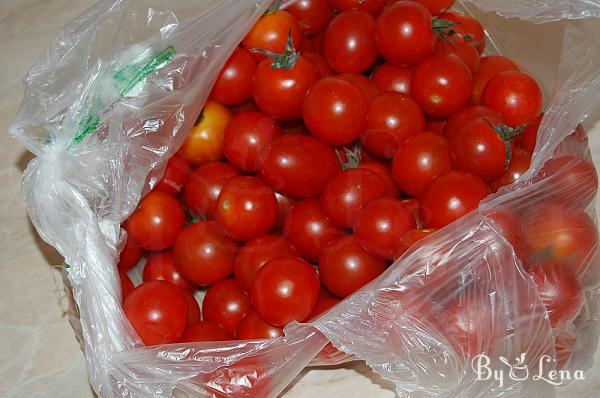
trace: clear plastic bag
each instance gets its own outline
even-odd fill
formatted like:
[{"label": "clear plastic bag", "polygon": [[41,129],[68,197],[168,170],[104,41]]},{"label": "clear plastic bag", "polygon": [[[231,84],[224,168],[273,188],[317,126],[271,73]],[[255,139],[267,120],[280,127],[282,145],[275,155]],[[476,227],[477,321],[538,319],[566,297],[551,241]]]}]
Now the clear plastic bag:
[{"label": "clear plastic bag", "polygon": [[[340,363],[355,357],[365,361],[373,370],[394,383],[400,396],[546,396],[554,387],[542,380],[477,380],[467,351],[488,348],[492,368],[527,353],[521,364],[536,367],[543,355],[555,358],[555,339],[578,339],[570,369],[589,369],[598,338],[599,275],[596,243],[590,249],[581,281],[586,289],[585,306],[573,325],[552,328],[538,292],[495,214],[507,208],[526,219],[540,205],[560,198],[567,208],[589,204],[596,190],[578,170],[576,157],[589,157],[585,134],[570,135],[595,107],[600,85],[600,31],[595,17],[600,16],[600,3],[588,0],[468,0],[459,6],[480,18],[488,30],[491,47],[512,57],[543,82],[548,103],[531,169],[515,186],[504,188],[484,201],[478,210],[418,243],[380,277],[309,324],[289,324],[284,338],[266,341],[240,341],[144,347],[122,312],[119,281],[115,263],[125,238],[119,226],[161,175],[168,158],[182,143],[186,133],[196,119],[219,70],[249,28],[269,6],[270,0],[181,0],[166,2],[151,0],[114,0],[101,2],[73,21],[52,41],[25,79],[26,93],[20,110],[11,127],[11,133],[36,156],[24,173],[23,188],[29,214],[40,235],[66,258],[66,279],[72,293],[72,321],[81,338],[91,384],[100,397],[165,397],[178,393],[202,396],[275,397],[308,364]],[[440,308],[458,308],[489,326],[466,345],[457,344],[454,337],[423,304],[427,299]],[[546,161],[568,154],[575,156],[555,174],[543,173]],[[556,187],[562,173],[575,173],[558,193]],[[327,350],[332,355],[315,357],[330,342],[344,353]]]}]

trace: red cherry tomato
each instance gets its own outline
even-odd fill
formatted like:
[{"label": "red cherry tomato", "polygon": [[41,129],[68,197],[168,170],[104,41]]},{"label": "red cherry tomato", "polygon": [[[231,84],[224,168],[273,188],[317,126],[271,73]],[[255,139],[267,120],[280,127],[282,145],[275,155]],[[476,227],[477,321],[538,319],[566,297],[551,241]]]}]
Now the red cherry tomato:
[{"label": "red cherry tomato", "polygon": [[334,8],[341,12],[354,9],[360,10],[368,12],[372,14],[377,14],[384,8],[386,4],[386,0],[328,0]]},{"label": "red cherry tomato", "polygon": [[163,192],[151,192],[141,200],[138,207],[127,221],[126,228],[132,238],[138,245],[147,250],[159,251],[171,247],[177,236],[184,226],[185,220],[185,216],[182,205],[172,196]]},{"label": "red cherry tomato", "polygon": [[436,55],[425,60],[416,67],[411,83],[411,95],[421,107],[426,114],[434,118],[447,118],[463,108],[470,100],[473,87],[471,73],[466,65],[456,57]]},{"label": "red cherry tomato", "polygon": [[508,71],[499,73],[489,81],[484,90],[482,96],[482,104],[500,113],[503,117],[506,124],[512,127],[517,127],[534,120],[541,114],[542,102],[542,93],[540,88],[534,79],[528,75],[521,72],[513,71]]},{"label": "red cherry tomato", "polygon": [[388,63],[384,63],[376,68],[371,78],[381,93],[390,92],[396,92],[401,94],[410,95],[410,85],[413,73],[413,69],[404,67],[395,66]]},{"label": "red cherry tomato", "polygon": [[342,170],[334,150],[315,138],[299,134],[287,134],[273,141],[265,150],[260,170],[260,176],[276,191],[286,196],[303,198],[308,197],[319,196],[329,180]]},{"label": "red cherry tomato", "polygon": [[307,91],[320,76],[319,70],[313,63],[300,54],[292,65],[286,65],[282,68],[275,67],[273,59],[266,59],[259,64],[253,83],[253,98],[258,108],[264,113],[278,120],[291,120],[300,119],[302,115],[302,103]]},{"label": "red cherry tomato", "polygon": [[414,0],[424,5],[429,10],[432,15],[437,15],[445,11],[450,8],[454,4],[455,0]]},{"label": "red cherry tomato", "polygon": [[491,55],[490,56],[482,57],[480,61],[480,69],[474,83],[473,96],[473,103],[477,105],[481,104],[481,96],[485,87],[491,78],[504,71],[518,71],[519,69],[510,59],[501,56]]},{"label": "red cherry tomato", "polygon": [[142,256],[142,250],[134,240],[129,236],[128,236],[124,246],[121,252],[119,257],[118,268],[121,271],[126,272],[134,267],[138,263]]},{"label": "red cherry tomato", "polygon": [[368,169],[358,168],[345,170],[330,181],[325,189],[321,198],[321,205],[323,212],[330,221],[339,228],[350,229],[353,222],[360,208],[365,204],[375,199],[383,197],[387,195],[387,191],[385,183],[381,177],[375,172]]},{"label": "red cherry tomato", "polygon": [[407,137],[422,130],[425,125],[425,118],[418,104],[410,98],[402,94],[396,93],[384,93],[373,100],[370,105],[368,117],[368,127],[362,138],[362,145],[367,151],[376,156],[386,158],[392,158],[400,145]]},{"label": "red cherry tomato", "polygon": [[173,251],[176,269],[185,279],[197,285],[210,285],[220,280],[226,279],[233,271],[234,262],[239,250],[237,243],[220,231],[214,221],[204,221],[192,225],[183,230],[174,244]]},{"label": "red cherry tomato", "polygon": [[517,148],[512,153],[512,158],[508,167],[502,176],[490,183],[491,192],[497,192],[500,187],[510,185],[517,181],[530,167],[531,154],[523,149]]},{"label": "red cherry tomato", "polygon": [[215,219],[221,229],[229,236],[239,241],[248,241],[265,234],[273,228],[278,216],[278,204],[274,193],[271,188],[258,178],[249,176],[241,176],[231,180],[225,185],[218,198],[215,209]]},{"label": "red cherry tomato", "polygon": [[481,24],[475,18],[454,12],[446,12],[438,15],[438,19],[448,20],[455,23],[452,29],[458,37],[462,38],[471,43],[476,47],[480,54],[484,51],[486,44],[485,32]]},{"label": "red cherry tomato", "polygon": [[154,281],[141,284],[126,297],[123,311],[146,346],[174,343],[181,337],[186,326],[187,314],[187,304],[184,296],[180,289],[170,283],[163,281]]},{"label": "red cherry tomato", "polygon": [[252,81],[256,72],[257,65],[253,55],[243,48],[236,48],[220,72],[209,97],[222,104],[227,105],[235,105],[240,104],[250,99],[252,94]]},{"label": "red cherry tomato", "polygon": [[391,198],[397,198],[400,194],[396,185],[393,178],[389,165],[387,165],[377,161],[367,161],[361,163],[359,167],[360,168],[368,169],[375,172],[384,180],[387,190],[388,194],[387,196]]},{"label": "red cherry tomato", "polygon": [[443,325],[445,335],[450,341],[457,352],[470,357],[483,353],[489,353],[493,338],[493,327],[492,329],[494,315],[492,311],[493,304],[487,301],[487,295],[479,294],[468,297],[460,296],[454,299],[445,306],[441,315],[441,325]]},{"label": "red cherry tomato", "polygon": [[175,155],[168,162],[162,179],[157,184],[154,189],[155,191],[159,191],[171,194],[172,195],[177,195],[181,193],[189,177],[191,170],[189,162],[185,159],[179,156]]},{"label": "red cherry tomato", "polygon": [[345,232],[331,224],[326,218],[317,199],[309,199],[296,203],[290,210],[285,220],[285,224],[283,232],[284,237],[300,252],[303,257],[309,261],[316,261],[320,251],[325,245],[339,237],[344,236]]},{"label": "red cherry tomato", "polygon": [[[313,320],[326,311],[340,302],[339,300],[330,297],[330,298],[319,299],[313,310],[313,311],[309,317],[311,321]],[[329,342],[319,353],[317,357],[321,359],[332,358],[335,354],[339,355],[339,351]]]},{"label": "red cherry tomato", "polygon": [[451,169],[451,162],[448,142],[445,138],[436,134],[429,132],[419,132],[405,140],[395,155],[392,164],[392,174],[395,182],[401,191],[410,195],[417,197],[421,195],[429,185],[433,179]]},{"label": "red cherry tomato", "polygon": [[258,156],[263,149],[273,140],[282,135],[281,129],[275,120],[258,112],[242,112],[233,116],[225,131],[224,138],[224,154],[228,162],[244,172],[251,173],[256,171],[259,165],[258,160]]},{"label": "red cherry tomato", "polygon": [[545,261],[534,264],[530,272],[536,286],[539,297],[544,305],[548,314],[551,326],[555,327],[561,322],[573,320],[579,313],[585,301],[582,290],[574,275],[572,270],[562,264],[550,261]]},{"label": "red cherry tomato", "polygon": [[233,279],[229,279],[217,283],[210,287],[207,291],[202,304],[203,319],[206,321],[213,321],[221,325],[232,334],[236,331],[241,320],[251,309],[250,299],[242,291]]},{"label": "red cherry tomato", "polygon": [[294,48],[298,49],[302,43],[303,35],[297,19],[287,11],[279,10],[274,12],[268,13],[261,17],[247,34],[242,42],[242,46],[246,49],[250,51],[256,60],[261,61],[265,59],[266,55],[252,50],[265,50],[278,54],[284,52],[288,43],[288,38],[291,34]]},{"label": "red cherry tomato", "polygon": [[397,242],[394,249],[394,261],[400,257],[405,253],[417,242],[425,238],[438,230],[436,229],[422,229],[416,230],[409,231],[400,238]]},{"label": "red cherry tomato", "polygon": [[355,141],[364,131],[367,125],[367,120],[369,105],[365,96],[356,85],[340,79],[331,77],[322,79],[313,85],[306,94],[303,105],[303,115],[305,124],[311,133],[322,141],[330,145],[344,145]]},{"label": "red cherry tomato", "polygon": [[409,210],[399,201],[391,198],[380,198],[372,201],[364,205],[360,210],[357,217],[354,222],[353,229],[355,239],[364,250],[376,257],[384,259],[392,260],[396,243],[403,235],[409,231],[417,228],[416,220]]},{"label": "red cherry tomato", "polygon": [[171,251],[167,251],[159,253],[150,256],[144,267],[143,274],[143,281],[146,282],[157,280],[164,280],[173,284],[183,289],[193,290],[195,286],[184,279],[177,271],[175,267],[173,255]]},{"label": "red cherry tomato", "polygon": [[506,208],[501,207],[497,207],[485,216],[490,221],[492,228],[510,244],[518,258],[520,259],[524,268],[528,270],[529,264],[526,249],[526,243],[525,232],[523,228],[522,222],[515,213]]},{"label": "red cherry tomato", "polygon": [[201,321],[187,327],[184,333],[179,340],[180,343],[211,341],[224,341],[233,340],[233,335],[224,328],[224,327],[215,322],[209,321]]},{"label": "red cherry tomato", "polygon": [[228,181],[240,175],[239,171],[227,163],[219,162],[213,162],[204,165],[196,169],[192,174],[185,188],[184,195],[185,202],[188,208],[194,213],[198,215],[205,215],[210,218],[214,218],[214,210],[217,199],[221,191]]},{"label": "red cherry tomato", "polygon": [[299,201],[280,194],[279,193],[275,193],[278,204],[278,217],[273,230],[279,232],[283,230],[285,219],[292,206],[296,204]]},{"label": "red cherry tomato", "polygon": [[241,249],[236,259],[234,267],[234,272],[235,280],[242,290],[248,294],[259,270],[266,262],[274,258],[282,256],[293,256],[297,255],[297,251],[290,243],[280,236],[268,235],[264,235],[249,242]]},{"label": "red cherry tomato", "polygon": [[299,26],[305,35],[311,36],[320,32],[326,28],[333,16],[333,9],[328,0],[300,0],[293,3],[286,8],[286,11],[293,15],[298,21]]},{"label": "red cherry tomato", "polygon": [[413,216],[415,219],[417,223],[417,228],[422,228],[422,224],[419,218],[419,210],[420,206],[419,201],[417,198],[407,198],[409,199],[404,199],[400,201],[409,211]]},{"label": "red cherry tomato", "polygon": [[135,288],[134,284],[133,283],[129,277],[126,272],[120,270],[119,273],[120,280],[121,286],[122,297],[124,301]]},{"label": "red cherry tomato", "polygon": [[270,324],[281,327],[286,325],[293,320],[301,322],[307,319],[317,302],[320,287],[319,278],[313,267],[299,257],[285,256],[272,259],[265,264],[259,271],[252,287],[250,295],[252,303],[258,315]]},{"label": "red cherry tomato", "polygon": [[444,130],[447,123],[447,122],[448,121],[444,120],[426,119],[425,128],[426,131],[429,131],[438,135],[442,135],[444,134]]},{"label": "red cherry tomato", "polygon": [[517,131],[509,132],[505,135],[503,127],[491,120],[487,120],[481,116],[469,122],[458,131],[449,141],[451,157],[454,168],[472,173],[487,181],[494,180],[501,177],[507,169],[514,150],[514,135]]},{"label": "red cherry tomato", "polygon": [[449,118],[444,129],[444,134],[448,140],[452,139],[459,130],[471,121],[481,116],[489,120],[499,121],[503,120],[501,114],[484,106],[470,106],[465,108],[464,108]]},{"label": "red cherry tomato", "polygon": [[349,82],[355,85],[362,91],[369,103],[376,97],[380,94],[379,90],[372,81],[365,76],[360,74],[354,73],[347,73],[341,74],[335,76],[336,78],[344,80]]},{"label": "red cherry tomato", "polygon": [[441,228],[447,225],[477,208],[480,201],[490,193],[489,187],[478,177],[466,172],[453,170],[441,175],[433,180],[420,198],[420,217],[426,227]]},{"label": "red cherry tomato", "polygon": [[186,299],[187,306],[188,310],[187,321],[187,326],[200,322],[200,317],[201,313],[199,304],[194,295],[193,291],[185,289],[180,289],[184,295]]},{"label": "red cherry tomato", "polygon": [[455,37],[448,39],[438,39],[434,53],[438,55],[447,55],[456,57],[463,61],[470,71],[473,77],[478,74],[480,67],[480,56],[478,51],[471,43],[460,37]]},{"label": "red cherry tomato", "polygon": [[238,340],[261,339],[272,339],[285,336],[282,328],[271,325],[260,318],[255,311],[251,310],[241,319],[236,333],[236,337]]},{"label": "red cherry tomato", "polygon": [[355,10],[349,10],[341,13],[335,17],[326,30],[323,46],[323,52],[326,59],[332,68],[339,73],[362,73],[369,69],[376,61],[378,53],[375,41],[375,21],[374,17],[365,11]]},{"label": "red cherry tomato", "polygon": [[312,63],[318,71],[321,78],[327,77],[333,75],[334,73],[333,69],[329,65],[324,57],[320,53],[308,51],[303,51],[302,53],[303,57]]},{"label": "red cherry tomato", "polygon": [[543,118],[543,114],[542,114],[533,121],[527,124],[527,126],[523,132],[522,137],[521,144],[522,148],[531,154],[534,152],[537,142],[537,134]]},{"label": "red cherry tomato", "polygon": [[386,265],[384,260],[380,260],[372,256],[368,253],[358,244],[353,236],[346,236],[332,242],[322,249],[318,261],[319,275],[324,286],[332,293],[341,298],[347,297],[378,276],[385,271]]},{"label": "red cherry tomato", "polygon": [[538,258],[544,258],[549,256],[557,262],[571,269],[578,278],[585,272],[598,244],[598,233],[595,224],[588,214],[580,209],[570,209],[560,205],[550,205],[538,209],[526,219],[525,229],[527,233],[527,249],[529,257]]},{"label": "red cherry tomato", "polygon": [[433,53],[436,41],[436,37],[432,30],[432,16],[424,5],[408,1],[399,1],[384,10],[379,16],[376,23],[376,39],[377,47],[382,56],[390,63],[399,66],[411,66],[416,65],[428,57]]}]

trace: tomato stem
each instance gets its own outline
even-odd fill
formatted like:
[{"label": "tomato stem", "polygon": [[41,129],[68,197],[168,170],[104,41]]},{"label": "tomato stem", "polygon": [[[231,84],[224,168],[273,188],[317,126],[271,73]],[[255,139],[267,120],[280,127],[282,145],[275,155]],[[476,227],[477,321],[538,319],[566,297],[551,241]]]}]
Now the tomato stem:
[{"label": "tomato stem", "polygon": [[491,121],[484,116],[481,116],[489,125],[492,129],[504,143],[506,152],[505,168],[509,168],[508,167],[512,158],[512,151],[510,143],[512,139],[525,131],[526,125],[521,125],[515,128],[513,128],[504,124],[498,124],[494,125]]},{"label": "tomato stem", "polygon": [[266,55],[273,60],[271,67],[274,71],[280,69],[286,71],[293,69],[295,65],[298,58],[299,54],[296,50],[293,43],[292,33],[290,29],[288,36],[288,39],[286,48],[283,53],[279,54],[268,50],[262,49],[251,49],[251,51],[261,53]]},{"label": "tomato stem", "polygon": [[267,10],[264,15],[268,15],[276,12],[279,11],[281,3],[281,1],[279,0],[275,0]]},{"label": "tomato stem", "polygon": [[353,168],[358,168],[361,163],[361,155],[360,146],[361,145],[357,144],[351,149],[345,146],[341,148],[343,148],[343,157],[340,148],[335,148],[335,150],[343,170],[347,170]]}]

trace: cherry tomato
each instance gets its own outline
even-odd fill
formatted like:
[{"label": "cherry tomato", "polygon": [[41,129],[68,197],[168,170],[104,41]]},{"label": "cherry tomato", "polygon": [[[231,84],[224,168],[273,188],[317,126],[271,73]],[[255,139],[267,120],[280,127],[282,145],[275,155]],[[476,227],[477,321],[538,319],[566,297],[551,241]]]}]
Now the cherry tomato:
[{"label": "cherry tomato", "polygon": [[415,230],[409,231],[402,236],[397,242],[394,249],[394,260],[396,260],[409,250],[415,243],[425,238],[438,230],[436,229],[421,229],[419,230]]},{"label": "cherry tomato", "polygon": [[380,94],[379,90],[372,81],[365,76],[357,73],[346,73],[344,74],[340,74],[335,76],[336,78],[344,80],[350,82],[356,86],[362,91],[369,103],[376,97]]},{"label": "cherry tomato", "polygon": [[438,135],[444,135],[444,130],[447,122],[446,120],[426,119],[425,127],[425,131],[428,131],[434,133]]},{"label": "cherry tomato", "polygon": [[448,118],[466,106],[471,98],[473,85],[470,71],[464,63],[456,57],[436,55],[425,60],[416,67],[411,83],[411,95],[421,107],[426,114],[434,118]]},{"label": "cherry tomato", "polygon": [[351,228],[354,220],[360,208],[365,204],[375,199],[383,197],[387,195],[387,191],[385,183],[381,177],[375,172],[371,170],[362,168],[355,168],[344,171],[330,181],[325,189],[321,198],[321,207],[328,220],[332,222],[336,227],[347,229]]},{"label": "cherry tomato", "polygon": [[333,16],[333,9],[328,0],[300,0],[293,3],[286,8],[286,11],[293,15],[298,21],[299,26],[305,35],[311,36],[320,32],[326,28]]},{"label": "cherry tomato", "polygon": [[172,195],[177,195],[181,193],[189,177],[191,170],[189,162],[185,159],[175,154],[168,162],[163,177],[154,188],[155,191],[159,191],[171,194]]},{"label": "cherry tomato", "polygon": [[254,50],[266,50],[277,54],[282,53],[286,50],[289,36],[291,35],[294,48],[299,48],[302,43],[303,35],[297,19],[287,11],[279,10],[266,14],[260,18],[248,33],[242,42],[242,46],[246,49],[250,51],[256,60],[261,61],[265,59],[266,55]]},{"label": "cherry tomato", "polygon": [[306,95],[303,105],[303,116],[305,124],[311,133],[322,141],[330,145],[344,145],[353,142],[363,133],[367,126],[367,120],[369,105],[365,96],[357,86],[341,79],[331,77],[321,79],[310,88]]},{"label": "cherry tomato", "polygon": [[210,94],[210,98],[224,105],[235,105],[240,104],[250,99],[252,95],[252,81],[256,72],[257,66],[256,62],[251,53],[244,49],[237,47],[234,51],[220,72]]},{"label": "cherry tomato", "polygon": [[436,134],[429,132],[419,132],[405,140],[395,155],[392,164],[392,173],[395,183],[402,192],[415,197],[421,196],[424,191],[435,178],[451,169],[451,162],[448,142],[445,138]]},{"label": "cherry tomato", "polygon": [[219,160],[223,158],[223,138],[225,129],[231,117],[230,111],[225,107],[216,102],[211,100],[207,100],[203,110],[197,121],[192,128],[178,153],[193,165],[198,166],[211,161]]},{"label": "cherry tomato", "polygon": [[365,250],[373,256],[384,259],[392,260],[396,242],[406,233],[417,228],[416,220],[409,210],[399,201],[391,198],[381,198],[372,201],[364,205],[360,210],[354,222],[353,227],[354,236],[358,244]]},{"label": "cherry tomato", "polygon": [[123,307],[125,314],[146,346],[174,343],[181,337],[186,326],[187,314],[187,304],[184,296],[180,289],[170,283],[163,281],[144,282],[126,297]]},{"label": "cherry tomato", "polygon": [[475,79],[473,93],[473,103],[477,105],[481,104],[481,96],[485,87],[491,78],[504,71],[518,71],[519,69],[512,61],[504,57],[495,55],[491,55],[481,58],[479,72]]},{"label": "cherry tomato", "polygon": [[529,260],[527,256],[525,232],[523,228],[522,222],[515,213],[504,207],[497,207],[485,216],[491,223],[492,228],[511,245],[517,257],[520,259],[524,269],[528,269],[529,265]]},{"label": "cherry tomato", "polygon": [[358,10],[349,10],[341,13],[335,17],[326,30],[323,46],[323,52],[326,59],[332,68],[339,73],[362,73],[369,69],[375,62],[378,56],[378,53],[375,41],[375,18],[367,12]]},{"label": "cherry tomato", "polygon": [[323,192],[328,181],[342,170],[334,150],[315,138],[299,134],[287,134],[273,141],[264,151],[260,169],[260,176],[276,191],[286,196],[304,198],[318,196]]},{"label": "cherry tomato", "polygon": [[184,226],[185,220],[185,216],[182,205],[172,196],[163,192],[150,192],[141,201],[137,208],[129,218],[126,224],[126,228],[131,238],[141,247],[147,250],[159,251],[171,247],[177,236]]},{"label": "cherry tomato", "polygon": [[204,165],[196,169],[190,177],[188,182],[185,187],[184,196],[185,202],[188,208],[194,213],[198,215],[205,215],[210,218],[214,218],[214,210],[217,199],[221,191],[228,181],[240,175],[238,170],[226,163],[220,162],[213,162]]},{"label": "cherry tomato", "polygon": [[199,305],[196,299],[192,290],[184,289],[180,289],[185,296],[188,310],[187,320],[186,322],[188,326],[196,323],[200,322],[200,316],[201,314]]},{"label": "cherry tomato", "polygon": [[173,284],[181,288],[190,290],[194,289],[194,285],[185,280],[177,271],[175,268],[172,251],[165,251],[150,256],[144,267],[143,274],[143,281],[147,282],[155,280],[164,280]]},{"label": "cherry tomato", "polygon": [[444,19],[455,23],[452,29],[458,37],[462,38],[471,43],[476,47],[480,54],[485,50],[486,43],[485,32],[481,24],[475,18],[454,12],[446,12],[438,15],[438,19]]},{"label": "cherry tomato", "polygon": [[384,8],[386,4],[386,0],[328,0],[334,8],[341,12],[354,9],[360,10],[368,12],[372,14],[377,14]]},{"label": "cherry tomato", "polygon": [[248,294],[259,270],[266,262],[274,258],[282,256],[293,256],[297,255],[297,251],[290,243],[280,236],[268,235],[264,235],[249,242],[241,249],[235,261],[234,270],[235,280],[242,290]]},{"label": "cherry tomato", "polygon": [[239,241],[248,241],[265,234],[273,228],[278,216],[278,204],[274,193],[271,188],[258,178],[249,176],[240,176],[232,179],[225,185],[217,200],[215,211],[215,219],[221,229],[229,236]]},{"label": "cherry tomato", "polygon": [[275,120],[258,112],[242,112],[233,116],[225,131],[224,138],[224,154],[228,162],[244,172],[250,173],[255,172],[258,168],[258,156],[263,149],[273,140],[282,134],[281,129]]},{"label": "cherry tomato", "polygon": [[377,161],[367,161],[361,163],[359,167],[360,168],[368,169],[375,172],[384,180],[387,190],[388,194],[387,196],[391,198],[397,198],[400,194],[396,185],[393,178],[389,165],[387,165]]},{"label": "cherry tomato", "polygon": [[537,289],[538,295],[545,307],[552,327],[557,326],[560,322],[573,320],[579,313],[585,301],[582,290],[571,269],[561,264],[551,261],[543,261],[535,264],[530,271]]},{"label": "cherry tomato", "polygon": [[233,335],[222,326],[215,322],[211,321],[201,321],[187,327],[184,333],[179,340],[180,343],[211,341],[224,341],[233,340]]},{"label": "cherry tomato", "polygon": [[264,113],[278,120],[291,120],[300,119],[302,115],[302,103],[307,91],[320,76],[319,71],[311,61],[302,55],[298,55],[292,65],[289,60],[278,68],[273,59],[266,59],[259,64],[253,83],[253,98],[258,108]]},{"label": "cherry tomato", "polygon": [[578,158],[568,155],[559,157],[548,160],[533,181],[538,181],[548,179],[551,189],[544,189],[545,200],[550,199],[558,201],[571,207],[585,208],[591,203],[598,189],[598,177],[597,172],[593,164],[583,159]]},{"label": "cherry tomato", "polygon": [[480,293],[467,298],[461,295],[450,302],[443,309],[440,322],[444,329],[445,336],[450,340],[456,351],[470,357],[483,353],[489,353],[493,338],[493,327],[494,316],[492,308],[495,308],[492,303],[488,301],[488,296]]},{"label": "cherry tomato", "polygon": [[319,275],[324,286],[332,293],[338,297],[343,298],[348,296],[378,276],[385,271],[386,265],[384,260],[380,260],[372,256],[368,253],[358,244],[353,236],[345,236],[334,241],[324,247],[319,255],[318,262]]},{"label": "cherry tomato", "polygon": [[192,225],[183,230],[174,244],[173,251],[176,269],[185,279],[197,285],[210,285],[218,281],[225,279],[232,274],[235,260],[239,250],[237,243],[220,231],[214,221],[203,221]]},{"label": "cherry tomato", "polygon": [[298,257],[290,256],[273,258],[260,269],[252,286],[250,295],[252,303],[258,315],[272,325],[283,327],[293,320],[300,322],[306,320],[312,311],[318,299],[320,286],[319,279],[315,270],[310,264]]},{"label": "cherry tomato", "polygon": [[453,37],[455,38],[443,39],[438,39],[434,53],[438,55],[444,55],[455,56],[465,63],[471,72],[472,76],[476,76],[478,74],[480,67],[480,55],[476,48],[468,41],[461,37]]},{"label": "cherry tomato", "polygon": [[530,167],[531,154],[523,149],[517,148],[512,153],[512,158],[508,167],[502,176],[490,183],[491,192],[497,192],[500,187],[510,185],[517,181]]},{"label": "cherry tomato", "polygon": [[523,132],[522,137],[521,144],[522,148],[531,154],[534,152],[537,142],[537,134],[543,118],[543,114],[542,114],[533,121],[527,124],[527,126]]},{"label": "cherry tomato", "polygon": [[448,140],[451,140],[458,131],[472,120],[482,116],[488,120],[501,121],[502,117],[500,113],[483,106],[469,106],[459,111],[449,118],[444,129],[444,134]]},{"label": "cherry tomato", "polygon": [[455,0],[414,0],[424,5],[429,10],[432,15],[437,15],[447,10],[454,4]]},{"label": "cherry tomato", "polygon": [[376,68],[371,78],[381,93],[390,92],[396,92],[401,94],[410,95],[410,85],[413,73],[413,69],[409,68],[396,66],[388,63],[384,63]]},{"label": "cherry tomato", "polygon": [[404,199],[400,201],[402,205],[406,207],[413,216],[415,219],[417,224],[417,228],[422,228],[422,224],[419,218],[419,211],[420,207],[419,200],[416,198],[407,198],[409,199]]},{"label": "cherry tomato", "polygon": [[251,309],[250,299],[242,291],[233,279],[229,279],[217,283],[210,287],[207,291],[202,304],[203,319],[206,321],[213,321],[221,325],[232,334],[236,331],[241,320]]},{"label": "cherry tomato", "polygon": [[119,276],[120,278],[122,297],[124,301],[135,288],[134,284],[133,283],[129,277],[126,272],[119,270]]},{"label": "cherry tomato", "polygon": [[[313,311],[309,317],[309,320],[313,320],[326,311],[340,302],[339,300],[329,297],[331,298],[320,299],[316,304]],[[331,358],[335,355],[339,355],[340,352],[329,342],[319,353],[316,358],[324,359]]]},{"label": "cherry tomato", "polygon": [[400,145],[407,137],[422,130],[425,125],[425,118],[418,104],[411,98],[399,93],[383,93],[372,101],[369,108],[368,121],[368,127],[362,138],[362,145],[367,151],[376,156],[386,158],[392,158]]},{"label": "cherry tomato", "polygon": [[449,141],[452,163],[455,168],[469,172],[487,181],[494,180],[501,177],[507,169],[514,150],[514,138],[518,132],[507,129],[493,121],[479,117],[474,119],[461,128]]},{"label": "cherry tomato", "polygon": [[299,201],[277,193],[275,193],[278,204],[278,217],[273,230],[279,232],[283,230],[285,219],[292,206],[296,204]]},{"label": "cherry tomato", "polygon": [[259,317],[254,310],[250,310],[242,319],[239,324],[236,334],[236,338],[239,340],[260,339],[272,339],[284,336],[283,329],[269,324]]},{"label": "cherry tomato", "polygon": [[489,188],[485,182],[475,175],[466,172],[453,170],[441,175],[434,179],[424,192],[420,198],[420,217],[426,227],[441,228],[447,225],[477,208],[480,201],[487,196],[490,192]]},{"label": "cherry tomato", "polygon": [[557,262],[571,269],[578,278],[585,272],[598,244],[598,233],[595,224],[588,214],[580,209],[570,209],[561,205],[550,205],[538,209],[527,218],[525,226],[527,233],[527,247],[528,255],[535,258],[544,258],[549,256]]},{"label": "cherry tomato", "polygon": [[285,220],[285,224],[283,232],[284,237],[300,252],[303,257],[309,261],[316,261],[320,250],[327,244],[337,238],[344,236],[345,232],[339,229],[329,222],[325,216],[317,199],[308,199],[297,203],[290,210]]},{"label": "cherry tomato", "polygon": [[128,235],[124,246],[119,256],[118,269],[121,271],[126,272],[134,267],[138,263],[142,256],[142,250],[134,240]]},{"label": "cherry tomato", "polygon": [[316,52],[304,51],[302,53],[303,57],[312,63],[318,71],[321,78],[327,77],[333,75],[334,73],[333,69],[329,65],[326,60],[321,54]]},{"label": "cherry tomato", "polygon": [[376,41],[378,50],[387,62],[399,66],[412,66],[416,65],[428,57],[432,55],[436,42],[436,37],[432,30],[432,17],[429,11],[423,5],[413,2],[399,1],[384,10],[379,16],[376,22]]},{"label": "cherry tomato", "polygon": [[506,124],[512,127],[517,127],[534,120],[541,114],[542,102],[542,93],[540,88],[534,79],[528,75],[521,72],[513,71],[508,71],[499,73],[489,81],[484,90],[482,96],[482,104],[500,113],[503,117]]}]

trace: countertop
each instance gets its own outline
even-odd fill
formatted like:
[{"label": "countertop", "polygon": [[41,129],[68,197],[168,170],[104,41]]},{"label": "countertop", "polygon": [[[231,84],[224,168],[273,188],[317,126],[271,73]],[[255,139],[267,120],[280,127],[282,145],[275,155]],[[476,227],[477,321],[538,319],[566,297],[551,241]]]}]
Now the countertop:
[{"label": "countertop", "polygon": [[[67,305],[58,268],[62,260],[53,248],[42,242],[28,220],[20,190],[21,174],[31,156],[7,132],[11,120],[17,111],[23,92],[21,80],[36,58],[62,26],[92,4],[94,0],[2,0],[0,7],[0,75],[5,81],[1,86],[0,109],[0,331],[0,397],[54,397],[84,398],[95,396],[87,381],[84,358],[66,316]],[[284,394],[285,398],[318,397],[361,397],[386,398],[395,396],[393,385],[383,381],[365,365],[359,362],[335,368],[315,369],[302,372]],[[595,397],[600,389],[600,356],[597,352],[594,367],[586,373],[586,380],[574,382],[558,391],[558,397]],[[596,165],[600,165],[600,126],[590,131],[591,146]]]}]

